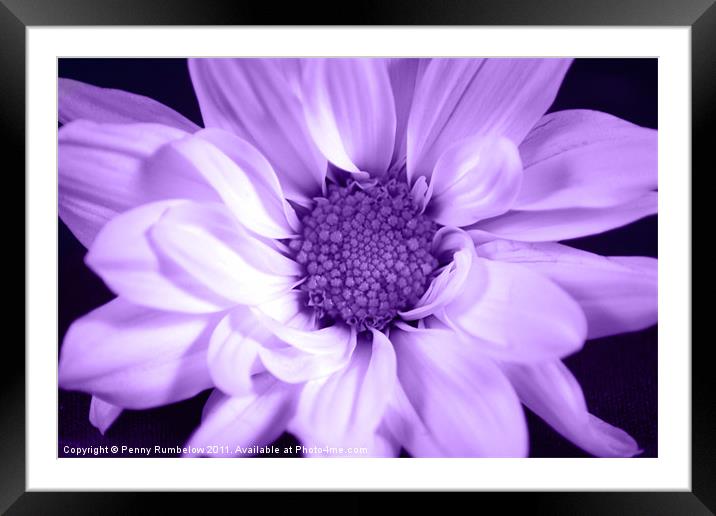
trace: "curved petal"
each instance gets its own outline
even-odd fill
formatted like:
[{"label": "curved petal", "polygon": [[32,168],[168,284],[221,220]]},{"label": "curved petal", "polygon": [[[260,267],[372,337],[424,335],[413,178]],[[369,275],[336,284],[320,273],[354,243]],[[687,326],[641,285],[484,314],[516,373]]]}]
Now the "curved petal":
[{"label": "curved petal", "polygon": [[316,380],[306,383],[300,395],[296,416],[289,426],[289,431],[293,433],[304,443],[317,446],[340,446],[345,447],[364,446],[374,442],[375,433],[383,417],[396,380],[396,358],[392,345],[384,334],[373,331],[372,347],[366,341],[360,342],[353,353],[351,360],[347,367],[325,379]]},{"label": "curved petal", "polygon": [[517,392],[522,402],[563,436],[587,452],[599,457],[632,457],[641,452],[635,440],[624,431],[605,422],[588,412],[582,391],[576,379],[561,361],[556,361],[527,366],[512,364],[503,364],[503,369]]},{"label": "curved petal", "polygon": [[120,407],[106,402],[95,396],[92,396],[90,405],[89,416],[89,420],[92,425],[99,430],[102,435],[104,435],[108,428],[114,423],[121,413],[123,409]]},{"label": "curved petal", "polygon": [[189,398],[213,385],[205,362],[209,335],[215,323],[215,318],[203,315],[191,315],[151,310],[130,304],[118,297],[73,323],[66,335],[60,352],[59,385],[64,389],[88,392],[108,403],[124,408],[139,409],[159,406]]},{"label": "curved petal", "polygon": [[220,205],[208,205],[186,202],[169,208],[150,229],[150,240],[154,244],[157,255],[166,258],[178,266],[190,276],[220,296],[239,304],[259,304],[290,290],[298,281],[301,269],[297,263],[251,235]]},{"label": "curved petal", "polygon": [[587,318],[588,328],[587,338],[597,338],[609,335],[643,329],[657,323],[658,317],[658,275],[656,259],[644,257],[605,257],[554,243],[525,243],[499,240],[477,247],[478,253],[491,259],[519,263],[548,277],[565,290],[580,304]]},{"label": "curved petal", "polygon": [[357,336],[354,330],[344,325],[336,325],[316,330],[312,316],[305,316],[305,302],[300,305],[303,312],[298,313],[289,320],[279,320],[273,315],[266,318],[265,314],[271,314],[271,309],[267,309],[268,304],[251,308],[253,314],[261,320],[263,325],[271,334],[272,339],[267,339],[259,352],[259,356],[265,368],[282,381],[290,383],[299,383],[324,377],[344,368],[350,360],[357,343]]},{"label": "curved petal", "polygon": [[258,359],[258,351],[264,341],[272,336],[263,328],[246,307],[236,307],[219,322],[211,337],[207,357],[207,362],[212,379],[217,388],[230,396],[242,396],[250,393],[253,387],[253,376],[266,371]]},{"label": "curved petal", "polygon": [[466,226],[481,220],[499,215],[509,210],[520,191],[522,179],[522,166],[517,148],[512,142],[504,138],[490,139],[481,136],[465,138],[451,146],[441,155],[436,164],[431,179],[432,196],[426,214],[444,226]]},{"label": "curved petal", "polygon": [[454,300],[463,290],[472,266],[472,262],[475,254],[473,242],[467,233],[461,230],[452,228],[441,228],[435,235],[433,242],[433,255],[440,257],[449,256],[450,261],[431,282],[426,291],[413,309],[398,314],[405,320],[416,320],[424,318],[442,309],[442,307]]},{"label": "curved petal", "polygon": [[253,391],[237,397],[229,397],[215,391],[209,399],[201,424],[193,434],[185,445],[190,450],[184,456],[237,457],[255,454],[257,448],[270,444],[282,434],[288,421],[293,414],[294,400],[293,388],[274,379],[268,375],[262,375],[256,383]]},{"label": "curved petal", "polygon": [[518,144],[549,107],[553,101],[571,60],[557,59],[433,59],[428,65],[416,88],[407,129],[408,176],[411,181],[421,175],[429,178],[440,155],[454,142],[473,135],[486,134],[505,137]]},{"label": "curved petal", "polygon": [[[243,306],[238,306],[225,316],[212,334],[208,352],[208,363],[211,374],[216,386],[226,393],[235,396],[241,396],[250,391],[253,386],[253,376],[266,370],[259,356],[259,352],[263,347],[276,339],[260,318],[255,315],[254,310]],[[276,324],[285,324],[307,330],[311,321],[304,318],[301,312],[303,305],[300,294],[295,291],[291,291],[256,308],[270,314]]]},{"label": "curved petal", "polygon": [[[207,202],[223,202],[244,226],[257,234],[271,238],[288,238],[295,236],[296,216],[286,204],[272,168],[266,160],[253,146],[238,138],[225,135],[216,130],[202,132],[173,142],[165,146],[144,164],[143,184],[148,197],[155,199],[181,198]],[[214,145],[214,140],[222,147],[233,147],[230,158]]]},{"label": "curved petal", "polygon": [[477,223],[474,228],[491,233],[497,237],[531,242],[567,240],[600,233],[620,227],[657,213],[658,207],[658,193],[650,192],[641,197],[621,205],[607,208],[573,208],[539,211],[524,211],[512,210],[500,216]]},{"label": "curved petal", "polygon": [[306,61],[303,71],[302,84],[305,117],[313,139],[325,157],[336,166],[350,172],[368,172],[374,177],[380,177],[388,170],[393,152],[396,127],[396,110],[386,63],[380,59],[313,59]]},{"label": "curved petal", "polygon": [[232,306],[233,302],[216,294],[176,264],[159,254],[150,238],[150,230],[167,210],[184,202],[175,200],[146,204],[117,216],[105,225],[98,235],[85,258],[87,265],[104,280],[111,289],[135,304],[166,310],[185,312],[217,312]]},{"label": "curved petal", "polygon": [[425,446],[426,439],[409,440],[402,444],[414,455],[439,453],[453,457],[525,457],[528,450],[528,439],[525,418],[516,395],[503,373],[491,360],[483,357],[472,348],[458,341],[450,331],[413,329],[409,331],[397,330],[390,335],[397,355],[399,380],[415,412],[440,449],[436,450]]},{"label": "curved petal", "polygon": [[306,310],[307,304],[307,297],[305,293],[299,290],[294,289],[281,296],[250,308],[255,317],[267,316],[269,318],[262,321],[267,328],[271,328],[274,324],[278,324],[300,330],[313,330],[316,328],[314,311],[310,310]]},{"label": "curved petal", "polygon": [[140,180],[142,162],[163,145],[171,141],[184,137],[187,133],[173,127],[155,124],[101,124],[79,119],[62,127],[58,134],[58,205],[60,217],[84,246],[89,247],[102,226],[116,215],[145,202],[146,198]]},{"label": "curved petal", "polygon": [[305,303],[297,304],[295,292],[290,292],[273,301],[254,307],[237,307],[220,322],[212,336],[208,356],[209,366],[216,385],[225,392],[235,396],[244,394],[251,388],[254,375],[264,371],[287,383],[299,383],[324,377],[344,368],[349,361],[356,345],[356,334],[347,327],[337,325],[319,330],[313,330],[313,319],[304,313]]},{"label": "curved petal", "polygon": [[[208,141],[218,148],[235,162],[239,167],[250,175],[250,180],[255,184],[263,199],[278,200],[282,205],[285,218],[293,232],[298,232],[301,227],[300,223],[293,207],[287,202],[279,180],[271,166],[256,149],[245,141],[224,130],[210,128],[198,132],[197,136]],[[273,216],[280,220],[275,214]]]},{"label": "curved petal", "polygon": [[545,277],[520,265],[475,257],[465,287],[460,295],[434,315],[456,331],[458,335],[471,342],[482,352],[507,361],[528,362],[564,357],[580,349],[586,337],[587,327],[585,316],[579,305],[563,290]]},{"label": "curved petal", "polygon": [[281,184],[288,198],[303,204],[322,192],[326,171],[326,161],[314,143],[307,128],[300,99],[298,61],[279,59],[251,59],[189,59],[189,68],[206,126],[222,128],[235,134],[252,144],[267,157],[276,171]]},{"label": "curved petal", "polygon": [[259,349],[260,360],[268,372],[280,380],[287,383],[297,384],[329,376],[335,372],[343,369],[350,359],[350,353],[336,354],[338,353],[316,355],[302,352],[291,346],[278,346],[274,348],[264,347]]},{"label": "curved petal", "polygon": [[346,326],[337,324],[316,330],[297,327],[293,325],[285,324],[267,317],[263,311],[263,307],[254,307],[251,311],[273,335],[281,341],[303,352],[317,354],[332,353],[349,348],[355,347],[356,337],[355,331],[350,329]]},{"label": "curved petal", "polygon": [[657,131],[637,126],[608,114],[590,110],[569,110],[547,114],[530,132],[520,146],[520,151],[525,167],[523,185],[514,208],[520,210],[550,210],[572,208],[601,208],[621,205],[657,189]]},{"label": "curved petal", "polygon": [[279,379],[287,383],[300,383],[326,377],[342,369],[349,363],[355,347],[355,338],[348,341],[349,345],[345,346],[339,341],[335,351],[323,353],[308,353],[274,339],[267,342],[258,351],[259,358],[266,369]]},{"label": "curved petal", "polygon": [[58,78],[58,119],[63,125],[78,119],[84,119],[96,122],[118,124],[149,123],[163,124],[187,132],[195,132],[200,128],[182,115],[170,108],[150,98],[117,89],[102,88],[78,81],[65,78]]}]

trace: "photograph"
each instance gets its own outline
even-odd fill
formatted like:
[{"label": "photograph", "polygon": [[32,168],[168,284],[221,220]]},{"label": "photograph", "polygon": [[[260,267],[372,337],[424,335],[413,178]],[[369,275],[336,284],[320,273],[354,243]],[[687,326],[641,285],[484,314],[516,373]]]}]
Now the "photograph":
[{"label": "photograph", "polygon": [[57,282],[57,458],[552,458],[659,458],[658,397],[658,182],[659,58],[479,57],[361,57],[57,58]]}]

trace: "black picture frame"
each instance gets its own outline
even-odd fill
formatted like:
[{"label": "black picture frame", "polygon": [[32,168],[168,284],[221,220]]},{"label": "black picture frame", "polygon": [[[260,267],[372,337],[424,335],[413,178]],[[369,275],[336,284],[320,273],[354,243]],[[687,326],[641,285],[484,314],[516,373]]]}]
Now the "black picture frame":
[{"label": "black picture frame", "polygon": [[[713,164],[709,150],[716,119],[716,4],[714,0],[440,0],[365,1],[347,5],[340,3],[311,6],[303,2],[279,7],[270,2],[157,0],[0,0],[0,69],[2,73],[0,111],[3,148],[7,156],[15,157],[13,175],[20,177],[16,169],[24,169],[26,28],[34,26],[106,25],[470,25],[687,26],[691,28],[692,118],[692,167],[706,174]],[[708,359],[711,342],[697,339],[692,347],[692,491],[684,492],[548,493],[480,493],[477,503],[498,502],[502,510],[520,509],[554,514],[716,514],[716,429],[712,364]],[[9,514],[121,514],[149,510],[151,501],[160,501],[166,514],[175,507],[190,511],[192,502],[179,493],[53,493],[25,492],[25,356],[16,339],[7,339],[2,362],[0,457],[0,510]],[[375,508],[374,494],[353,494],[341,506],[354,513]],[[418,494],[411,499],[427,510],[431,504]],[[305,504],[305,497],[296,495],[291,505]],[[445,509],[443,501],[434,508]],[[250,496],[257,503],[259,494]],[[16,210],[13,223],[18,226]],[[24,180],[17,188],[24,190]],[[243,507],[248,502],[242,494]]]}]

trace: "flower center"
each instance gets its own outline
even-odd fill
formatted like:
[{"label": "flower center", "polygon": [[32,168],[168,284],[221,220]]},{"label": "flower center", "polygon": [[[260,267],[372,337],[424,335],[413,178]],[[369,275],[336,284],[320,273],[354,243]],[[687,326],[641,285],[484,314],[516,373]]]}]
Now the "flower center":
[{"label": "flower center", "polygon": [[362,187],[354,183],[346,187],[329,186],[327,196],[316,199],[316,205],[310,213],[303,217],[303,236],[290,243],[297,261],[304,266],[307,278],[301,287],[308,295],[308,304],[314,308],[320,318],[327,316],[336,320],[342,320],[360,331],[383,328],[402,310],[412,307],[426,290],[430,276],[438,263],[429,250],[438,225],[421,214],[407,184],[393,179],[385,183]]}]

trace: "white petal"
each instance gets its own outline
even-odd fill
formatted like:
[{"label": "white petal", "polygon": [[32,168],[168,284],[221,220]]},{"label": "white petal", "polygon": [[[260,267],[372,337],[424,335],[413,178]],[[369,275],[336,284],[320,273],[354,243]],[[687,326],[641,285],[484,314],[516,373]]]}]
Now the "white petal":
[{"label": "white petal", "polygon": [[91,247],[85,259],[88,266],[103,279],[111,289],[135,304],[166,310],[185,312],[217,312],[229,307],[233,304],[231,300],[219,296],[176,264],[157,254],[156,247],[150,239],[149,231],[169,208],[179,205],[185,201],[163,201],[144,205],[117,216],[104,226]]},{"label": "white petal", "polygon": [[563,288],[580,304],[586,315],[588,324],[588,339],[643,329],[657,323],[658,315],[658,275],[656,259],[643,257],[604,257],[555,243],[526,243],[499,240],[477,247],[480,254],[495,260],[519,263],[549,278]]},{"label": "white petal", "polygon": [[357,346],[347,367],[327,378],[306,383],[301,393],[296,416],[288,428],[303,442],[323,446],[341,446],[346,447],[361,446],[373,441],[374,435],[383,417],[396,380],[396,359],[391,343],[382,333],[374,332],[371,347],[364,341]]},{"label": "white petal", "polygon": [[[253,308],[238,307],[223,319],[212,336],[208,357],[211,373],[217,386],[227,393],[235,396],[244,394],[252,388],[253,375],[266,371],[282,381],[289,383],[299,383],[329,376],[347,365],[356,345],[356,335],[346,327],[338,325],[320,330],[314,330],[307,324],[309,319],[298,313],[291,315],[288,311],[280,310],[284,320],[280,321],[265,316],[267,305]],[[268,303],[272,305],[285,304],[285,298],[293,297],[290,293],[277,302]]]},{"label": "white petal", "polygon": [[392,161],[393,166],[397,168],[405,164],[407,152],[407,126],[416,85],[427,65],[429,59],[407,58],[388,59],[387,66],[395,103],[396,117],[396,132],[394,150]]},{"label": "white petal", "polygon": [[[210,410],[205,410],[205,415],[200,426],[193,434],[185,445],[191,449],[185,456],[208,456],[243,457],[240,448],[262,447],[270,444],[282,434],[293,412],[293,388],[274,379],[265,374],[261,379],[255,383],[255,390],[242,396],[236,397],[225,396],[218,393],[212,395]],[[219,445],[223,447],[218,449],[219,453],[212,453],[217,449],[208,449]]]},{"label": "white petal", "polygon": [[[301,227],[295,211],[287,201],[279,180],[270,164],[265,159],[256,149],[245,141],[226,131],[218,129],[206,129],[197,133],[197,137],[207,140],[229,157],[243,170],[247,171],[258,192],[263,199],[277,200],[281,203],[286,221],[293,232],[299,231]],[[279,216],[273,216],[280,220]]]},{"label": "white petal", "polygon": [[586,110],[567,110],[546,115],[530,132],[519,147],[525,167],[522,189],[516,202],[515,209],[524,210],[562,209],[575,207],[588,208],[601,208],[621,205],[657,189],[657,131],[637,126],[608,114]]},{"label": "white petal", "polygon": [[240,304],[257,304],[273,298],[291,289],[298,280],[301,270],[298,264],[252,236],[237,223],[222,205],[204,205],[192,203],[185,203],[169,209],[151,229],[150,234],[158,255],[168,259],[177,265],[190,276],[219,295]]},{"label": "white petal", "polygon": [[335,351],[323,353],[307,353],[291,345],[287,345],[276,338],[267,342],[257,351],[262,363],[267,370],[282,381],[289,383],[300,383],[330,376],[332,374],[343,369],[350,361],[355,345],[355,340],[351,338],[349,346],[343,346],[338,341]]},{"label": "white petal", "polygon": [[270,338],[264,340],[258,352],[262,364],[275,376],[285,382],[299,383],[327,376],[345,367],[351,357],[356,345],[356,333],[346,326],[337,324],[321,329],[315,329],[315,315],[307,306],[304,293],[292,291],[281,298],[252,308],[251,312],[270,334]]},{"label": "white petal", "polygon": [[337,166],[349,172],[366,171],[377,178],[387,171],[393,152],[396,124],[395,105],[386,64],[383,60],[363,59],[311,59],[305,63],[302,80],[304,107],[307,124],[316,144],[327,159]]},{"label": "white petal", "polygon": [[556,361],[526,366],[506,363],[503,368],[523,403],[543,419],[558,432],[584,450],[598,457],[632,457],[640,452],[637,443],[624,431],[605,422],[588,412],[582,391],[578,382],[562,362]]},{"label": "white petal", "polygon": [[474,257],[464,291],[435,316],[451,327],[462,337],[475,345],[483,352],[505,360],[521,362],[530,362],[566,356],[579,350],[585,340],[587,328],[585,316],[580,307],[566,292],[543,276],[520,265]]},{"label": "white petal", "polygon": [[58,199],[59,215],[82,244],[89,247],[102,226],[113,217],[146,201],[146,197],[141,181],[141,169],[143,161],[168,142],[184,137],[187,133],[173,127],[156,124],[100,124],[84,120],[80,120],[63,126],[58,132]]},{"label": "white petal", "polygon": [[271,320],[264,320],[264,324],[270,327],[277,323],[301,330],[311,330],[315,329],[315,313],[311,310],[306,310],[307,304],[306,294],[300,290],[294,289],[279,297],[258,305],[251,310],[256,314],[257,313],[261,316],[267,316]]},{"label": "white petal", "polygon": [[356,333],[346,326],[337,324],[316,330],[297,327],[275,321],[265,315],[262,311],[262,307],[252,308],[252,313],[258,318],[267,329],[281,341],[290,345],[301,351],[318,354],[335,352],[355,346]]},{"label": "white petal", "polygon": [[193,132],[199,130],[198,126],[174,110],[150,98],[120,90],[99,87],[71,79],[58,78],[58,118],[61,124],[66,124],[78,119],[84,119],[96,122],[118,124],[147,123],[155,123],[172,127],[188,132]]},{"label": "white petal", "polygon": [[658,193],[650,192],[639,198],[617,206],[606,208],[572,208],[538,211],[523,211],[513,210],[494,218],[476,223],[475,228],[492,233],[495,237],[533,242],[566,240],[600,233],[623,226],[658,212]]},{"label": "white petal", "polygon": [[400,382],[397,381],[384,416],[384,424],[399,443],[415,457],[444,457],[448,452],[442,449],[439,442],[440,432],[436,435],[432,434],[411,403]]},{"label": "white petal", "polygon": [[517,147],[510,141],[504,138],[490,139],[483,136],[469,137],[454,144],[441,155],[436,164],[431,179],[432,197],[426,214],[444,226],[466,226],[483,219],[499,215],[510,209],[519,192],[522,179],[522,167]]},{"label": "white petal", "polygon": [[[404,445],[413,455],[438,454],[455,457],[523,457],[527,455],[528,441],[526,422],[518,400],[510,384],[497,366],[491,361],[475,352],[475,348],[458,341],[450,331],[412,329],[411,331],[395,330],[391,335],[397,356],[399,380],[415,412],[430,435],[413,435]],[[440,449],[436,450],[432,443],[437,443]]]},{"label": "white petal", "polygon": [[467,233],[461,230],[452,228],[441,228],[435,235],[433,243],[433,254],[438,257],[449,256],[450,262],[443,269],[431,282],[428,288],[413,309],[398,314],[405,320],[415,320],[424,318],[440,310],[458,296],[464,288],[471,268],[474,255],[474,246],[471,239]]},{"label": "white petal", "polygon": [[100,431],[103,435],[119,416],[123,409],[120,407],[106,402],[95,396],[92,396],[90,405],[89,416],[90,423]]},{"label": "white petal", "polygon": [[408,177],[412,180],[421,175],[429,178],[438,159],[448,146],[468,136],[483,134],[505,137],[518,144],[551,104],[571,61],[558,59],[432,59],[422,75],[414,95],[408,127]]},{"label": "white petal", "polygon": [[138,409],[159,406],[189,398],[212,385],[206,362],[208,339],[216,319],[203,315],[190,315],[151,310],[130,304],[118,298],[74,322],[67,333],[62,346],[59,368],[59,383],[61,388],[91,393],[106,402],[124,408]]},{"label": "white petal", "polygon": [[213,383],[223,392],[232,396],[242,396],[250,393],[253,388],[252,376],[266,371],[258,359],[258,349],[262,346],[262,341],[271,337],[270,333],[263,328],[246,307],[237,307],[223,318],[212,334],[208,351],[207,360]]},{"label": "white petal", "polygon": [[303,204],[322,192],[326,171],[326,161],[312,140],[305,122],[298,84],[300,75],[299,60],[250,58],[246,59],[189,59],[189,68],[206,126],[219,128],[232,132],[252,144],[267,157],[275,169],[287,197]]},{"label": "white petal", "polygon": [[350,360],[356,345],[356,333],[344,325],[336,325],[316,330],[314,316],[308,308],[304,296],[294,291],[277,300],[251,308],[252,314],[269,334],[262,342],[258,350],[258,355],[263,366],[276,377],[287,383],[300,383],[325,377],[344,368]]},{"label": "white petal", "polygon": [[[176,141],[166,146],[145,164],[144,187],[155,199],[182,198],[208,202],[223,202],[244,226],[262,236],[273,238],[286,238],[296,235],[292,225],[297,223],[293,213],[291,223],[287,220],[287,208],[273,170],[268,162],[258,151],[245,141],[213,130],[205,132]],[[236,162],[208,140],[219,142],[222,147],[233,146],[232,156]]]}]

